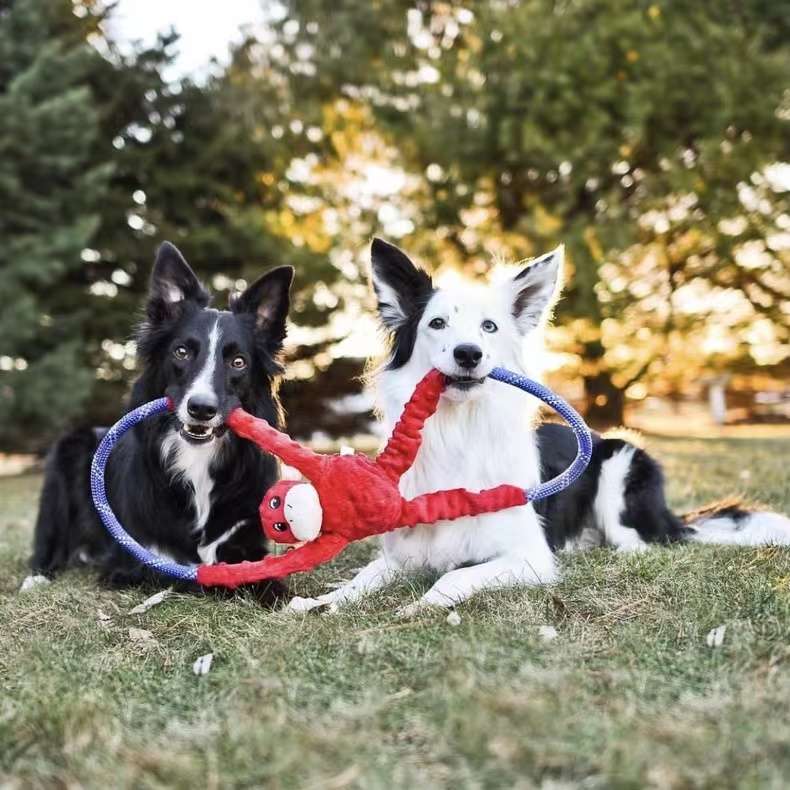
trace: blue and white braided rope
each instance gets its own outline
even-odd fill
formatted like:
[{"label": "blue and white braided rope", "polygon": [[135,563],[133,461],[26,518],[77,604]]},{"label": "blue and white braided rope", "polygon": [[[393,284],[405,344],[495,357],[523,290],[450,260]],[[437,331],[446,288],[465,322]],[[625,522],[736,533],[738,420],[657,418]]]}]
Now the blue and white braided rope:
[{"label": "blue and white braided rope", "polygon": [[169,408],[169,399],[161,398],[142,405],[127,414],[112,426],[99,444],[93,459],[91,469],[91,488],[94,504],[103,523],[114,539],[139,562],[162,574],[179,580],[196,581],[197,567],[184,565],[158,557],[133,539],[125,530],[116,517],[108,501],[105,486],[105,471],[108,460],[113,449],[123,434],[139,423],[151,416],[167,412]]},{"label": "blue and white braided rope", "polygon": [[489,374],[490,378],[513,386],[538,398],[563,417],[575,434],[578,446],[577,455],[569,467],[555,477],[524,491],[528,501],[534,501],[551,496],[570,486],[584,471],[590,462],[592,450],[592,437],[589,429],[580,415],[565,401],[545,386],[524,376],[512,372],[498,366]]}]

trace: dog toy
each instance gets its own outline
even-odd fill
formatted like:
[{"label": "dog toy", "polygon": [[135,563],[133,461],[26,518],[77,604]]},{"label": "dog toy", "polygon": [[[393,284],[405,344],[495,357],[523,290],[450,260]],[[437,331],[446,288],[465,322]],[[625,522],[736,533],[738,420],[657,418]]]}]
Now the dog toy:
[{"label": "dog toy", "polygon": [[576,411],[547,388],[527,378],[498,367],[489,374],[492,379],[517,387],[544,401],[567,420],[577,439],[578,451],[572,464],[558,476],[527,490],[507,483],[478,493],[459,489],[430,493],[406,501],[398,490],[399,477],[413,464],[420,446],[422,426],[435,410],[444,387],[444,375],[432,370],[419,384],[404,411],[386,447],[374,461],[362,455],[319,455],[297,443],[285,434],[239,408],[229,414],[228,427],[302,472],[310,482],[279,481],[268,490],[260,506],[261,523],[267,536],[280,543],[305,543],[288,553],[254,562],[192,566],[182,565],[156,556],[130,537],[117,520],[107,500],[103,473],[113,447],[124,433],[140,421],[173,409],[167,397],[143,405],[126,415],[108,431],[97,449],[91,471],[91,485],[95,507],[108,530],[136,559],[163,574],[209,586],[232,587],[310,570],[338,555],[350,542],[394,529],[496,511],[550,496],[572,484],[589,464],[592,447],[590,431]]},{"label": "dog toy", "polygon": [[[477,493],[459,489],[429,493],[411,500],[402,498],[398,486],[400,477],[412,466],[421,444],[421,432],[426,420],[434,413],[445,385],[445,376],[433,369],[419,383],[401,416],[386,447],[374,461],[363,455],[320,455],[304,447],[270,425],[239,408],[229,415],[227,425],[239,436],[248,439],[302,473],[311,482],[283,481],[274,484],[265,495],[259,510],[264,531],[274,542],[306,544],[284,555],[266,558],[261,564],[260,571],[275,578],[306,571],[331,559],[353,541],[400,528],[492,512],[527,503],[525,491],[518,486],[505,484]],[[244,567],[220,564],[204,568],[199,576],[202,583],[234,586]]]}]

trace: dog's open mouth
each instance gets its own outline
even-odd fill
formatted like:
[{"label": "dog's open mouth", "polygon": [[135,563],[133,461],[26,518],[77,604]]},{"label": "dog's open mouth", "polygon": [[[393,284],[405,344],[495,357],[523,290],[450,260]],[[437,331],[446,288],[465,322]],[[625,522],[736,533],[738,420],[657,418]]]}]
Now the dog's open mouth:
[{"label": "dog's open mouth", "polygon": [[196,444],[200,444],[209,442],[216,437],[220,436],[225,430],[224,426],[214,427],[209,425],[193,424],[182,424],[180,432],[182,436],[190,442]]},{"label": "dog's open mouth", "polygon": [[446,376],[448,385],[462,390],[468,390],[483,383],[486,377],[477,378],[470,376]]}]

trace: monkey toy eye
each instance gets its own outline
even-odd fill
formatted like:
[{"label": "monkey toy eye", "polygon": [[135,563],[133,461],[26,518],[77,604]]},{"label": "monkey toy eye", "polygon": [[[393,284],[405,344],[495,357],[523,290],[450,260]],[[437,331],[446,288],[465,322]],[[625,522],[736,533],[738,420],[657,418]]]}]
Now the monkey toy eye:
[{"label": "monkey toy eye", "polygon": [[275,496],[270,499],[269,503],[269,507],[274,510],[278,509],[281,503],[280,497]]},{"label": "monkey toy eye", "polygon": [[286,523],[282,522],[276,522],[272,525],[275,532],[283,532],[287,531],[288,527]]}]

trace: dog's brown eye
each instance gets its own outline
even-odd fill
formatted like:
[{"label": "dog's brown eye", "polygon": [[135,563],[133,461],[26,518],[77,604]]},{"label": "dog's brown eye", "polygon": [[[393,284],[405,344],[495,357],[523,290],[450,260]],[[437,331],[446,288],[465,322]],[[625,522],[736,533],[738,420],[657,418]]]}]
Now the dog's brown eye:
[{"label": "dog's brown eye", "polygon": [[247,364],[246,360],[242,355],[238,355],[233,357],[230,363],[231,367],[236,370],[242,370],[246,368]]},{"label": "dog's brown eye", "polygon": [[443,318],[438,317],[433,319],[429,322],[429,327],[436,330],[440,330],[445,328],[447,324]]},{"label": "dog's brown eye", "polygon": [[498,330],[498,326],[494,321],[490,320],[485,320],[481,325],[482,331],[489,333],[493,333]]},{"label": "dog's brown eye", "polygon": [[288,528],[286,523],[282,522],[274,522],[273,527],[274,531],[278,532],[282,532],[287,531]]},{"label": "dog's brown eye", "polygon": [[279,497],[275,496],[270,499],[269,503],[269,507],[274,510],[276,510],[280,505],[281,501]]},{"label": "dog's brown eye", "polygon": [[173,356],[177,359],[182,361],[188,358],[189,352],[185,345],[180,345],[175,347],[173,351]]}]

